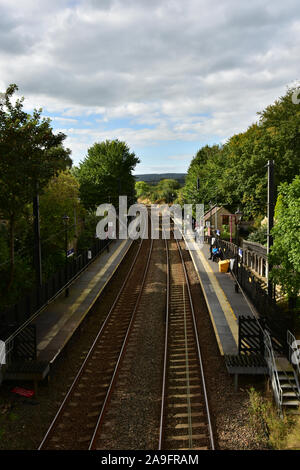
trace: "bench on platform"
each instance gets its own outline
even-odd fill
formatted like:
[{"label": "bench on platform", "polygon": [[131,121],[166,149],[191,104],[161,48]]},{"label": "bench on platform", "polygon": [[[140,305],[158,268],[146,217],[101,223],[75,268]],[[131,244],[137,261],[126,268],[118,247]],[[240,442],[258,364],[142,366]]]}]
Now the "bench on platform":
[{"label": "bench on platform", "polygon": [[267,364],[263,356],[259,354],[238,354],[236,355],[224,355],[225,363],[226,367],[229,374],[234,375],[235,380],[234,381],[235,387],[235,391],[237,391],[238,383],[238,375],[264,375],[268,374],[268,369]]},{"label": "bench on platform", "polygon": [[35,393],[37,396],[38,386],[38,382],[43,381],[46,377],[49,378],[50,367],[49,362],[45,361],[41,361],[33,360],[29,361],[23,360],[19,360],[12,363],[8,365],[4,372],[3,381],[33,381]]}]

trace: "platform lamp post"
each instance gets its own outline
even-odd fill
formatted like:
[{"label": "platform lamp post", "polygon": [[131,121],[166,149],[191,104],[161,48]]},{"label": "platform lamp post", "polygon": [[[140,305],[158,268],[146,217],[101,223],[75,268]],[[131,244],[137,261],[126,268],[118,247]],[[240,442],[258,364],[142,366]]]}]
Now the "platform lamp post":
[{"label": "platform lamp post", "polygon": [[[65,230],[65,277],[67,281],[67,271],[68,253],[68,228],[69,216],[65,215],[62,217]],[[68,297],[69,295],[69,288],[67,287],[65,291],[65,296]]]},{"label": "platform lamp post", "polygon": [[239,228],[243,213],[239,210],[239,207],[235,213],[236,234],[236,258],[235,262],[236,266],[236,276],[235,291],[238,292],[238,286],[237,282],[238,278],[238,268],[239,248]]},{"label": "platform lamp post", "polygon": [[209,204],[210,209],[209,226],[209,242],[210,258],[208,259],[212,259],[212,202],[210,199]]}]

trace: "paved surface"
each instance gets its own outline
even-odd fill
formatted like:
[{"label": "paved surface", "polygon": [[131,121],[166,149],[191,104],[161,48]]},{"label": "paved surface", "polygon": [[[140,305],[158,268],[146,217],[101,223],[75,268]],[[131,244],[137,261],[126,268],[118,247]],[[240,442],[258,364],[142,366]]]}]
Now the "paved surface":
[{"label": "paved surface", "polygon": [[209,246],[205,244],[202,249],[195,250],[196,258],[196,263],[198,266],[198,273],[206,293],[208,304],[210,305],[211,315],[213,318],[214,326],[220,350],[222,354],[236,354],[238,351],[238,316],[253,316],[253,312],[247,300],[241,291],[236,292],[234,279],[231,273],[220,273],[218,263],[208,259],[209,257]]},{"label": "paved surface", "polygon": [[69,296],[65,298],[65,293],[63,293],[48,306],[42,312],[35,322],[37,330],[37,359],[43,361],[53,362],[61,351],[74,332],[83,320],[95,302],[127,252],[133,240],[127,240],[116,240],[111,243],[109,252],[105,251],[73,282],[69,288]]},{"label": "paved surface", "polygon": [[209,252],[209,246],[205,243],[201,249],[199,244],[194,241],[188,241],[185,248],[189,249],[206,301],[221,355],[232,355],[238,353],[238,318],[240,315],[245,316],[253,316],[255,312],[252,306],[241,291],[235,293],[235,284],[233,276],[229,273],[220,273],[218,263],[208,259],[210,257]]}]

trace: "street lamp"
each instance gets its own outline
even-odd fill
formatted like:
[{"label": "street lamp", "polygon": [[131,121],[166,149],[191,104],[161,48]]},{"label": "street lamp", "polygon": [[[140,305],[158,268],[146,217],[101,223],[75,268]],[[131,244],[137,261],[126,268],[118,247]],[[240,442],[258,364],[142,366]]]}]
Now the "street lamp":
[{"label": "street lamp", "polygon": [[243,213],[239,210],[239,207],[235,213],[236,232],[236,243],[238,246],[239,239],[238,237],[239,225],[241,221]]},{"label": "street lamp", "polygon": [[[67,282],[67,266],[68,252],[67,254],[68,248],[68,228],[69,216],[65,215],[62,217],[65,230],[65,278]],[[69,288],[67,287],[65,291],[65,296],[68,297],[69,293]]]},{"label": "street lamp", "polygon": [[[236,262],[235,260],[236,268],[236,280],[237,282],[238,274],[238,266],[239,248],[239,227],[242,217],[243,213],[239,210],[239,207],[235,213],[236,234]],[[238,285],[236,281],[235,287],[235,291],[238,292]]]},{"label": "street lamp", "polygon": [[212,259],[212,204],[213,204],[211,200],[209,202],[210,211],[209,224],[209,235],[210,253],[210,258],[208,259]]}]

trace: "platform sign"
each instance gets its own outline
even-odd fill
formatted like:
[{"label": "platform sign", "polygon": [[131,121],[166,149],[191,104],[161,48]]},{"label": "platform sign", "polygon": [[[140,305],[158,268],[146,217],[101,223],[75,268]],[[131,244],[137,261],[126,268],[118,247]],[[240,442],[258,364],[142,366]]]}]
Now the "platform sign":
[{"label": "platform sign", "polygon": [[74,255],[74,248],[67,250],[67,257],[70,257]]},{"label": "platform sign", "polygon": [[35,393],[34,390],[22,388],[23,387],[14,387],[11,391],[11,392],[24,397],[29,398],[33,397]]},{"label": "platform sign", "polygon": [[6,353],[5,342],[1,340],[0,341],[0,365],[2,365],[6,364]]}]

